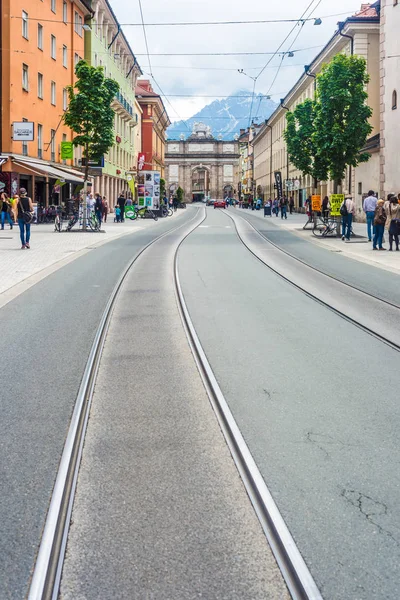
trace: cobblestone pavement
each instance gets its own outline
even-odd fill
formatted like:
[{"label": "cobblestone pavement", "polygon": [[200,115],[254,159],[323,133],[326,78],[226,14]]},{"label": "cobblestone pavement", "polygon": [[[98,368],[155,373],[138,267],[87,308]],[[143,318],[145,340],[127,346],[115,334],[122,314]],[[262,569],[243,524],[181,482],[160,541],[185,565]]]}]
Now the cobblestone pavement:
[{"label": "cobblestone pavement", "polygon": [[[11,230],[7,224],[4,230],[0,230],[0,305],[1,303],[1,295],[6,291],[41,271],[53,266],[57,267],[56,262],[61,267],[67,261],[73,260],[85,251],[111,241],[119,237],[152,227],[157,226],[156,222],[150,219],[135,221],[126,221],[122,223],[113,223],[111,214],[111,220],[101,226],[104,232],[97,233],[89,232],[85,233],[76,231],[58,233],[54,231],[54,224],[44,224],[32,225],[31,230],[30,250],[21,250],[18,225]],[[183,211],[178,211],[172,218],[179,218]]]},{"label": "cobblestone pavement", "polygon": [[[303,230],[303,227],[307,220],[307,216],[302,214],[293,214],[288,216],[288,220],[283,220],[279,217],[264,217],[276,225],[284,228],[295,234],[307,239],[309,241],[326,248],[334,252],[340,251],[342,254],[352,258],[396,273],[400,273],[400,252],[381,252],[372,250],[372,243],[368,242],[366,224],[357,222],[353,223],[353,230],[358,237],[353,239],[348,243],[342,242],[341,238],[325,238],[321,239],[314,236],[311,229]],[[257,215],[260,219],[264,219],[263,211],[250,211],[252,215]],[[388,232],[385,230],[385,241],[384,246],[388,250],[389,246],[388,241]],[[248,211],[238,211],[239,215]]]}]

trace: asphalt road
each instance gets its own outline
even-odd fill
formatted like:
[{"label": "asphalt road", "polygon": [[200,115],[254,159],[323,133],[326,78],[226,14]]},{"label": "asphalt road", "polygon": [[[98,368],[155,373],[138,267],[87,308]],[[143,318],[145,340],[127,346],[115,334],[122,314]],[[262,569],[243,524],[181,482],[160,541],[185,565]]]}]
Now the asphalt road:
[{"label": "asphalt road", "polygon": [[[281,248],[315,268],[344,282],[354,286],[361,290],[374,295],[379,298],[400,306],[400,275],[352,259],[339,253],[334,253],[323,247],[308,241],[274,224],[275,217],[264,217],[258,212],[236,209],[228,209],[233,213],[247,220],[266,238]],[[342,242],[338,240],[338,251]]]},{"label": "asphalt road", "polygon": [[21,599],[26,595],[66,435],[76,396],[94,336],[108,298],[125,266],[142,247],[159,235],[193,218],[195,212],[190,210],[178,219],[162,219],[153,227],[103,245],[57,271],[0,309],[1,328],[0,351],[2,367],[0,440],[0,599]]},{"label": "asphalt road", "polygon": [[62,600],[134,599],[181,600],[200,598],[211,600],[289,600],[287,590],[233,462],[196,367],[178,311],[173,276],[175,247],[191,226],[160,239],[140,257],[128,274],[116,302],[99,369],[79,476],[60,594]]},{"label": "asphalt road", "polygon": [[209,210],[206,222],[185,241],[179,254],[179,272],[184,295],[196,329],[215,374],[248,445],[293,536],[326,600],[397,600],[400,575],[400,515],[398,510],[400,449],[398,443],[398,431],[400,426],[398,353],[317,303],[274,274],[250,254],[237,238],[233,225],[221,211]]}]

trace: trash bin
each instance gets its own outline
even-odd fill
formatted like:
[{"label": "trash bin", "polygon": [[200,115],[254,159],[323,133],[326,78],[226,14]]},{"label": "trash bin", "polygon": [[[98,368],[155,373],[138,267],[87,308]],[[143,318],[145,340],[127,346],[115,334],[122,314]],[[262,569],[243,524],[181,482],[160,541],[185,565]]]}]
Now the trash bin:
[{"label": "trash bin", "polygon": [[271,214],[271,206],[264,206],[264,216],[271,216],[272,212]]}]

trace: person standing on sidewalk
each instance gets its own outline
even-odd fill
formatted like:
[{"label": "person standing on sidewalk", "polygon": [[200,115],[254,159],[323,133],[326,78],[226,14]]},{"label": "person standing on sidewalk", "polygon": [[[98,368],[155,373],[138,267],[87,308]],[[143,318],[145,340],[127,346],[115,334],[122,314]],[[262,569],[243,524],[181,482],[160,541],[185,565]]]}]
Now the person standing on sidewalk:
[{"label": "person standing on sidewalk", "polygon": [[289,209],[291,215],[293,213],[294,205],[294,199],[292,195],[289,200]]},{"label": "person standing on sidewalk", "polygon": [[284,218],[287,219],[287,204],[288,202],[286,197],[282,197],[280,201],[281,217],[282,220]]},{"label": "person standing on sidewalk", "polygon": [[372,241],[372,236],[374,232],[373,229],[373,224],[375,216],[375,210],[377,206],[378,201],[374,193],[374,191],[370,190],[367,197],[364,199],[363,206],[363,210],[366,214],[367,228],[368,241]]},{"label": "person standing on sidewalk", "polygon": [[278,217],[279,211],[279,206],[277,198],[274,198],[273,203],[273,212],[274,212],[276,217]]},{"label": "person standing on sidewalk", "polygon": [[327,220],[329,216],[330,207],[329,198],[328,196],[325,196],[322,202],[322,216],[324,220]]},{"label": "person standing on sidewalk", "polygon": [[399,251],[399,245],[400,223],[400,205],[397,199],[394,194],[390,200],[388,208],[385,212],[386,212],[387,218],[385,225],[388,231],[389,235],[389,251],[393,251],[393,241],[395,241],[396,251]]},{"label": "person standing on sidewalk", "polygon": [[33,216],[33,204],[31,198],[27,197],[27,192],[25,188],[20,188],[20,194],[17,206],[18,224],[19,224],[21,244],[22,244],[21,249],[30,248],[30,233],[31,223]]},{"label": "person standing on sidewalk", "polygon": [[349,242],[350,240],[351,231],[353,219],[355,215],[355,204],[351,196],[347,196],[341,206],[340,211],[342,218],[342,240]]},{"label": "person standing on sidewalk", "polygon": [[374,227],[373,250],[378,250],[377,246],[379,246],[379,250],[385,250],[382,245],[385,225],[387,218],[386,212],[384,206],[384,200],[379,198],[375,212],[374,223]]},{"label": "person standing on sidewalk", "polygon": [[8,195],[4,192],[0,195],[1,225],[1,230],[4,230],[4,225],[6,218],[9,224],[11,230],[13,228],[13,220],[11,216],[11,204],[9,200]]},{"label": "person standing on sidewalk", "polygon": [[95,212],[97,219],[99,222],[100,225],[102,221],[102,207],[103,209],[102,202],[102,198],[100,194],[96,193],[95,196]]},{"label": "person standing on sidewalk", "polygon": [[109,209],[108,204],[108,202],[105,196],[104,195],[102,199],[103,213],[103,220],[105,224],[107,221],[107,217]]},{"label": "person standing on sidewalk", "polygon": [[125,203],[126,203],[124,194],[125,193],[121,192],[117,200],[117,204],[119,207],[121,212],[120,217],[120,222],[124,222],[125,210]]}]

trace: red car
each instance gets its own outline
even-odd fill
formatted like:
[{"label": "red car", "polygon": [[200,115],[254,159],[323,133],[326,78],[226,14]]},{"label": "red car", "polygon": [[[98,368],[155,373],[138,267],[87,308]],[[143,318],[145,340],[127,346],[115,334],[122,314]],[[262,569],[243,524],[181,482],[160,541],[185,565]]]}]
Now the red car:
[{"label": "red car", "polygon": [[215,200],[214,205],[214,209],[217,208],[226,208],[226,204],[225,200]]}]

